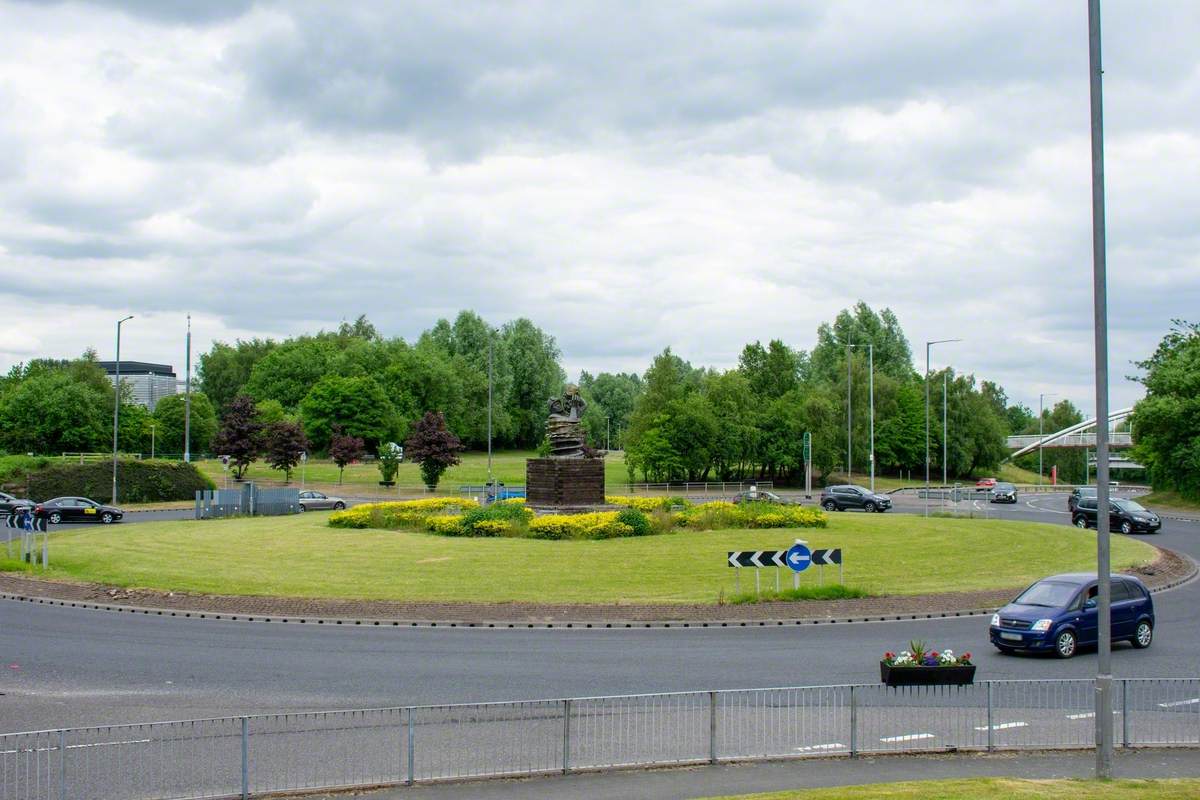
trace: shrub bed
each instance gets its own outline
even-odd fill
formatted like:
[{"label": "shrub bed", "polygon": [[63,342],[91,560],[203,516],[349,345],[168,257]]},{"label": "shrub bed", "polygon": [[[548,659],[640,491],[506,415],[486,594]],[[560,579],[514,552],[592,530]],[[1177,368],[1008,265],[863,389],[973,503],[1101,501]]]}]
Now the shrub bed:
[{"label": "shrub bed", "polygon": [[[214,489],[214,484],[191,463],[154,460],[119,460],[118,465],[118,500],[122,503],[146,503],[179,500],[194,500],[196,491]],[[63,496],[81,496],[103,501],[111,498],[112,484],[112,462],[93,462],[84,464],[68,463],[54,463],[29,473],[28,486],[28,498],[37,502]]]}]

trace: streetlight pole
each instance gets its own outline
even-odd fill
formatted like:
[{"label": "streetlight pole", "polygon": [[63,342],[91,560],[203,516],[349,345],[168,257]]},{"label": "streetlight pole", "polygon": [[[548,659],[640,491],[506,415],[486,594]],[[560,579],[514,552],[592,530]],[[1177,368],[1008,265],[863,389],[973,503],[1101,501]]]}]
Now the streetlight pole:
[{"label": "streetlight pole", "polygon": [[154,422],[150,423],[152,438],[151,459],[153,460],[155,457],[155,431],[156,427]]},{"label": "streetlight pole", "polygon": [[947,418],[948,396],[948,368],[943,370],[943,456],[942,460],[943,466],[943,490],[948,484],[948,433]]},{"label": "streetlight pole", "polygon": [[611,450],[611,415],[606,418],[606,451]]},{"label": "streetlight pole", "polygon": [[1110,535],[1109,504],[1109,456],[1108,425],[1109,417],[1106,254],[1101,43],[1100,0],[1088,0],[1091,132],[1093,263],[1093,305],[1095,358],[1097,490],[1098,658],[1095,686],[1096,756],[1096,777],[1105,780],[1112,778],[1113,730],[1111,647]]},{"label": "streetlight pole", "polygon": [[120,351],[121,325],[134,317],[130,315],[117,321],[116,326],[116,359],[113,434],[112,475],[112,504],[117,504],[117,474],[118,452],[119,410],[121,400]]},{"label": "streetlight pole", "polygon": [[1039,464],[1039,487],[1043,482],[1043,447],[1042,443],[1043,433],[1044,403],[1044,398],[1047,396],[1055,397],[1057,393],[1039,393],[1039,440],[1038,444]]},{"label": "streetlight pole", "polygon": [[846,349],[847,375],[847,482],[851,482],[852,470],[852,401],[851,390],[852,384],[850,350],[854,345],[847,342]]},{"label": "streetlight pole", "polygon": [[488,459],[487,463],[488,481],[490,487],[493,483],[492,427],[493,423],[493,342],[494,338],[493,331],[489,326],[488,331],[488,399],[487,430],[487,437]]},{"label": "streetlight pole", "polygon": [[925,399],[925,515],[928,516],[929,506],[930,478],[930,457],[929,444],[930,430],[929,397],[930,352],[932,346],[936,344],[963,341],[956,338],[952,339],[926,341]]},{"label": "streetlight pole", "polygon": [[190,313],[187,317],[186,352],[185,397],[185,422],[183,459],[185,463],[190,461],[190,409],[191,405],[190,388],[191,331]]},{"label": "streetlight pole", "polygon": [[[869,432],[870,486],[871,492],[875,492],[875,461],[874,438],[874,410],[873,387],[873,343],[859,343],[857,344],[847,344],[847,348],[862,346],[868,347],[869,365],[869,407],[870,411]],[[848,440],[848,452],[849,450],[849,438]]]}]

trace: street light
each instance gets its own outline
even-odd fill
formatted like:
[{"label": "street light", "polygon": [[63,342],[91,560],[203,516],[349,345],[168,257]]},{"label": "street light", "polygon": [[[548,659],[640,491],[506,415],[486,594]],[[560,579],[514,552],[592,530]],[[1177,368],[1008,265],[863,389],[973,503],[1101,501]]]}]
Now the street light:
[{"label": "street light", "polygon": [[873,343],[858,344],[848,344],[847,347],[853,347],[864,346],[868,348],[869,360],[869,386],[870,430],[869,461],[870,459],[870,489],[873,494],[875,490],[875,462],[874,439],[874,413],[873,390]]},{"label": "street light", "polygon": [[118,442],[119,410],[121,398],[120,359],[120,348],[121,326],[124,322],[134,318],[130,315],[117,321],[116,326],[116,360],[113,435],[112,474],[112,504],[117,504],[117,476]]},{"label": "street light", "polygon": [[152,438],[151,457],[152,461],[155,457],[155,432],[156,426],[154,422],[150,423]]},{"label": "street light", "polygon": [[1048,396],[1050,397],[1057,396],[1057,393],[1039,393],[1039,440],[1038,444],[1039,464],[1039,487],[1043,482],[1043,447],[1042,442],[1043,432],[1044,398]]},{"label": "street light", "polygon": [[959,338],[926,341],[925,394],[925,499],[925,515],[928,517],[930,484],[930,465],[929,442],[930,429],[929,406],[929,393],[930,353],[932,346],[936,344],[963,341]]}]

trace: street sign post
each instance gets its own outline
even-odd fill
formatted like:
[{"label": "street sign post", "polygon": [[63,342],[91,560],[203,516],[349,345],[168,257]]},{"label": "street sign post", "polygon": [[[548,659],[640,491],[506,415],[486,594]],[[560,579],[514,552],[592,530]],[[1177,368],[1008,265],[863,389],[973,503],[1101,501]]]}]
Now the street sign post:
[{"label": "street sign post", "polygon": [[803,458],[805,466],[805,495],[806,499],[811,499],[812,495],[811,486],[811,476],[812,472],[811,467],[812,462],[811,443],[811,433],[807,431],[803,434]]}]

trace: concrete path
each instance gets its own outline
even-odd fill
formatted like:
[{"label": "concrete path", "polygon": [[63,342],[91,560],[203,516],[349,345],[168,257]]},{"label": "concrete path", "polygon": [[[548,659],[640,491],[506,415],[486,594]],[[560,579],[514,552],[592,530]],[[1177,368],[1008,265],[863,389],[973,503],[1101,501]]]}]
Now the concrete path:
[{"label": "concrete path", "polygon": [[[980,777],[1055,778],[1088,778],[1094,776],[1095,756],[1091,751],[1064,752],[865,757],[856,759],[820,759],[752,764],[734,764],[688,768],[600,773],[401,788],[354,795],[365,800],[569,800],[682,800],[736,794],[889,782]],[[1200,777],[1200,749],[1161,749],[1118,752],[1114,762],[1115,776],[1122,778],[1173,778]],[[329,800],[336,800],[346,795],[321,795]]]}]

